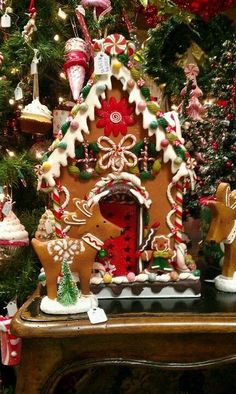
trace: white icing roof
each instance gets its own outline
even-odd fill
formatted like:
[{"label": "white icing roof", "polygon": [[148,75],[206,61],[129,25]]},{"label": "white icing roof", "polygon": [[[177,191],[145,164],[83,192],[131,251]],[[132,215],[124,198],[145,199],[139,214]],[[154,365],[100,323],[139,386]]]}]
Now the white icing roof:
[{"label": "white icing roof", "polygon": [[[114,77],[121,82],[123,91],[128,91],[128,102],[135,105],[135,112],[138,116],[142,112],[143,120],[143,128],[147,130],[149,136],[155,134],[156,140],[156,151],[163,150],[163,160],[166,164],[170,159],[172,173],[176,175],[173,178],[173,182],[177,182],[181,178],[186,176],[193,180],[193,171],[188,168],[185,161],[179,164],[174,163],[177,155],[171,143],[165,148],[161,148],[161,141],[166,138],[166,134],[163,128],[159,126],[154,130],[149,127],[152,121],[157,121],[157,116],[151,113],[147,107],[141,112],[138,108],[138,104],[142,101],[146,101],[140,89],[135,81],[132,88],[128,86],[128,81],[133,79],[130,71],[123,63],[119,71],[113,69],[113,63],[118,61],[116,57],[112,57],[110,70],[108,74],[97,76],[84,102],[88,105],[86,110],[79,110],[74,119],[79,125],[76,130],[69,127],[66,133],[59,143],[66,143],[66,149],[56,148],[50,155],[47,161],[50,167],[47,171],[45,170],[42,175],[39,175],[39,179],[38,188],[40,189],[43,179],[49,187],[55,186],[55,178],[60,177],[60,166],[67,166],[68,162],[68,158],[75,158],[75,141],[83,142],[85,134],[89,134],[88,123],[88,119],[91,121],[95,120],[95,108],[101,109],[101,104],[100,99],[106,99],[106,91],[112,89],[112,84],[111,77]],[[173,132],[178,138],[181,143],[181,147],[185,149],[183,146],[184,140],[182,139],[180,125],[177,112],[171,111],[162,115],[171,126],[175,126],[175,132]]]}]

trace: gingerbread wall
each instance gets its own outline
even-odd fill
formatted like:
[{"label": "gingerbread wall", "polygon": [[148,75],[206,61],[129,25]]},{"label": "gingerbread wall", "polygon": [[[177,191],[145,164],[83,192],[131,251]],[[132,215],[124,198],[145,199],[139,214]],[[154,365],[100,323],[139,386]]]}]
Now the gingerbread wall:
[{"label": "gingerbread wall", "polygon": [[[170,203],[168,202],[166,194],[167,186],[171,181],[172,175],[170,169],[170,163],[165,164],[162,162],[161,170],[155,178],[154,180],[146,180],[141,182],[149,194],[152,203],[149,211],[150,219],[149,223],[150,225],[157,221],[160,221],[160,227],[157,233],[167,235],[170,231],[166,223],[166,215],[171,209]],[[99,177],[94,177],[88,180],[84,180],[78,179],[78,177],[70,174],[67,168],[61,168],[61,184],[66,186],[70,192],[71,196],[70,203],[66,209],[74,211],[72,199],[74,197],[84,198],[99,180]],[[133,134],[136,138],[137,142],[147,137],[147,131],[142,128],[142,115],[136,116],[134,113],[135,121],[136,121],[134,125],[128,127],[127,134]],[[106,100],[113,96],[119,101],[123,97],[129,98],[127,92],[122,91],[120,82],[114,78],[113,79],[112,90],[106,92]],[[96,142],[98,138],[104,134],[104,130],[96,126],[97,118],[95,120],[89,123],[90,134],[84,136],[88,142]],[[120,133],[116,138],[113,134],[110,137],[117,145],[123,136]],[[76,237],[76,228],[72,228],[69,235]],[[105,177],[112,170],[102,171],[101,177]],[[154,142],[156,138],[152,137]],[[162,157],[162,152],[160,152],[160,156]]]}]

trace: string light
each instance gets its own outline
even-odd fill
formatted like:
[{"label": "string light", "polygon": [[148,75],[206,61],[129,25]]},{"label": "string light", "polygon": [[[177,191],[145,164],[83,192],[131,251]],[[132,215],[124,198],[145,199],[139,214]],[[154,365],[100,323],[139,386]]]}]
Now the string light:
[{"label": "string light", "polygon": [[64,100],[64,98],[63,97],[59,97],[58,100],[60,105]]},{"label": "string light", "polygon": [[213,104],[215,100],[213,98],[209,98],[203,101],[204,106],[209,106],[213,105]]},{"label": "string light", "polygon": [[35,157],[37,157],[35,158],[39,160],[43,157],[43,153],[39,151],[36,151]]},{"label": "string light", "polygon": [[19,71],[19,69],[15,67],[11,69],[11,74],[17,74]]},{"label": "string light", "polygon": [[6,149],[6,151],[10,157],[14,157],[15,155],[16,154],[12,151],[8,149]]},{"label": "string light", "polygon": [[60,40],[60,38],[58,34],[57,33],[54,37],[54,39],[56,42]]},{"label": "string light", "polygon": [[65,79],[66,79],[66,74],[63,72],[62,72],[58,75],[60,75],[60,78]]},{"label": "string light", "polygon": [[15,100],[13,99],[9,99],[9,103],[10,105],[14,105],[15,104]]}]

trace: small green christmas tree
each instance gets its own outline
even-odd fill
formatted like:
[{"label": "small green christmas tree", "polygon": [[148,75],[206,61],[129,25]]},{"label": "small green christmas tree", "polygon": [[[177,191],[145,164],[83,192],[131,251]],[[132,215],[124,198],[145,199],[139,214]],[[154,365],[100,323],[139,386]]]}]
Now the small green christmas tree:
[{"label": "small green christmas tree", "polygon": [[73,280],[70,268],[68,263],[67,260],[63,260],[62,266],[62,270],[63,276],[60,282],[58,292],[58,302],[65,306],[67,306],[75,304],[77,300],[79,293],[79,291],[77,287],[75,282]]}]

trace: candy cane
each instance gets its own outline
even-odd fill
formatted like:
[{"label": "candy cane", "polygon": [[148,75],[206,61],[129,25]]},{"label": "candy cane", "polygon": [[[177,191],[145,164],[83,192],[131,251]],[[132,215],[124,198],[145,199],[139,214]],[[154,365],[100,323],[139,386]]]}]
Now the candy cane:
[{"label": "candy cane", "polygon": [[176,185],[176,204],[175,223],[176,232],[175,237],[175,243],[176,245],[183,242],[182,238],[183,228],[183,223],[182,219],[183,211],[183,182],[180,180],[179,180]]},{"label": "candy cane", "polygon": [[76,15],[77,18],[85,40],[88,43],[90,51],[91,56],[94,56],[92,40],[87,27],[84,16],[85,14],[85,12],[82,6],[80,5],[78,6],[77,6],[75,11]]},{"label": "candy cane", "polygon": [[[63,186],[61,186],[59,180],[56,180],[56,185],[53,189],[52,194],[53,208],[53,212],[55,220],[55,230],[57,237],[62,238],[65,236],[62,230],[61,221],[62,214],[64,209],[68,204],[70,196],[68,190]],[[63,204],[61,206],[60,201],[60,193],[62,190],[65,194],[66,198]]]}]

